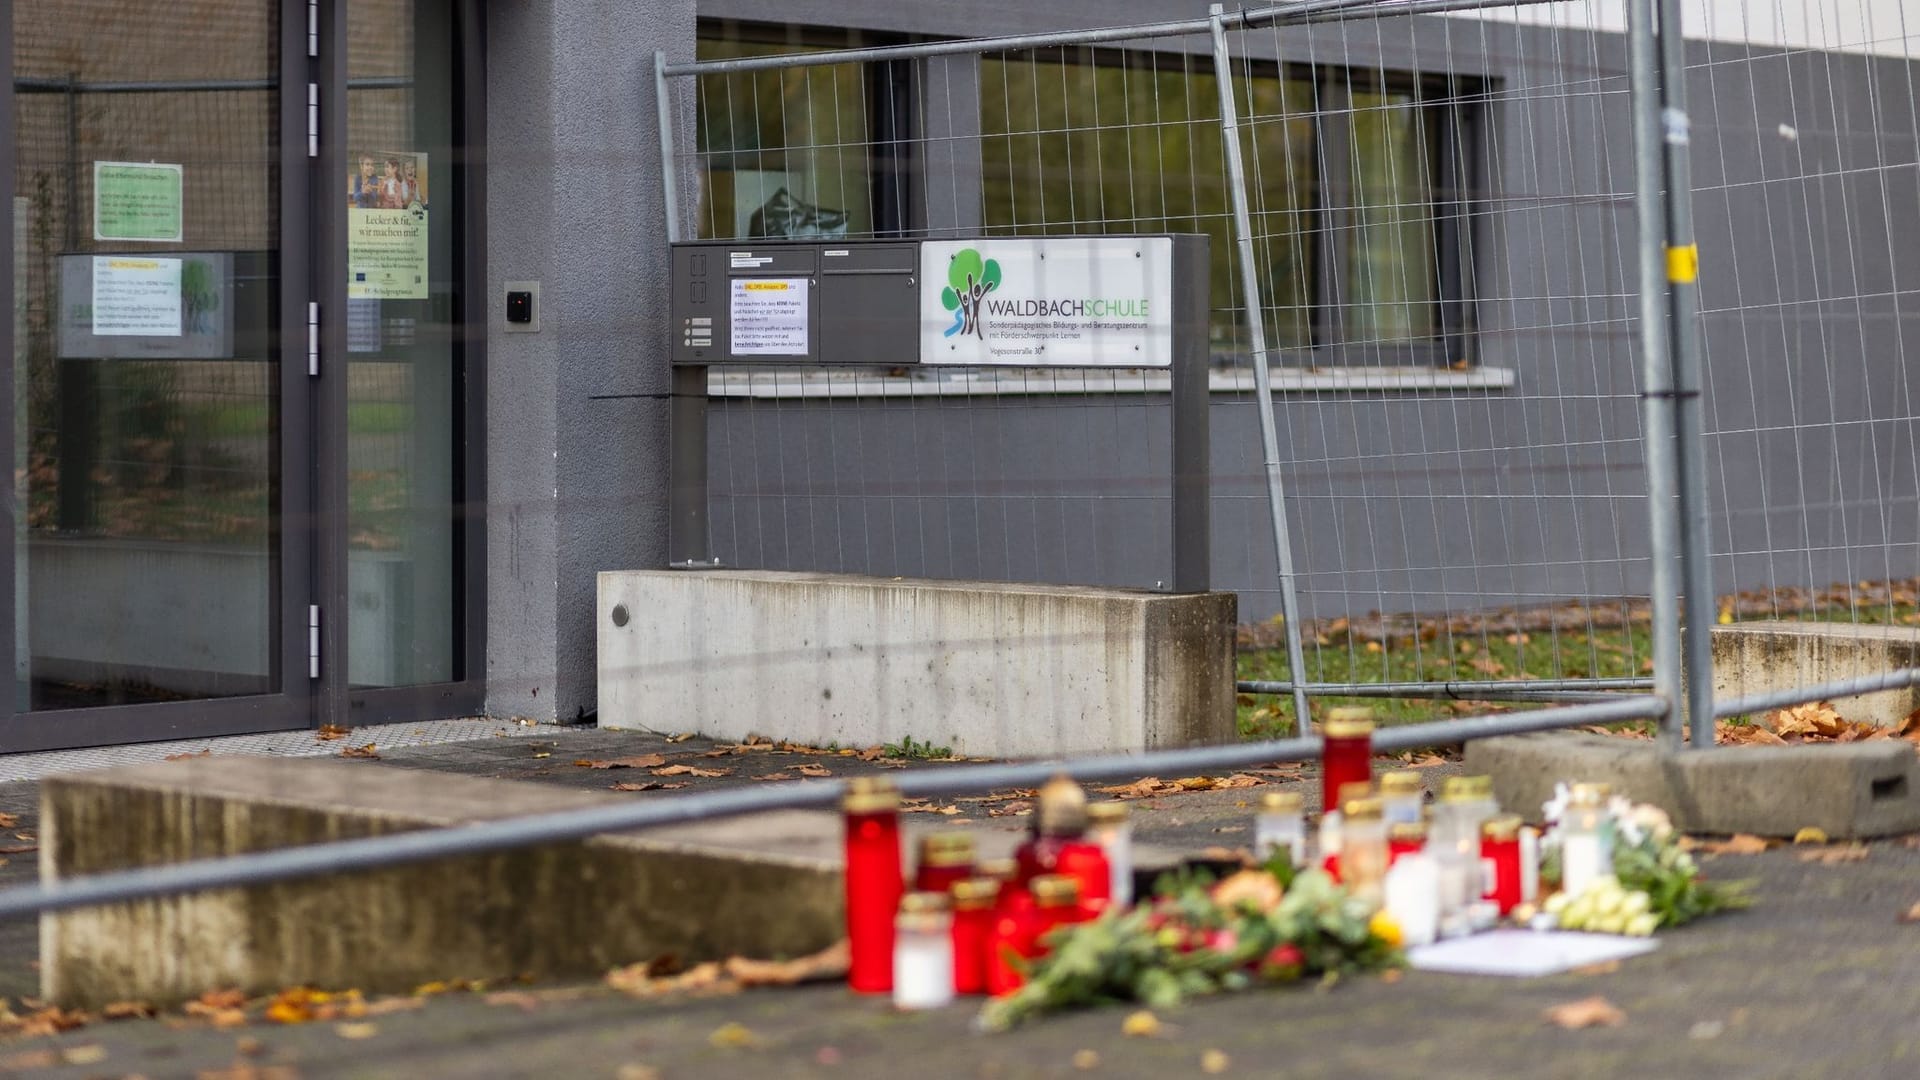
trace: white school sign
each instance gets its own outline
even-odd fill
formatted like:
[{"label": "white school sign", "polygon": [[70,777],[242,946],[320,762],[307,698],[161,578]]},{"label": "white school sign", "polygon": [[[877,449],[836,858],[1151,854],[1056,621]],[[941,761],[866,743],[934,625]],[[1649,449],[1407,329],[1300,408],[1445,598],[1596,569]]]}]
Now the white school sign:
[{"label": "white school sign", "polygon": [[1173,354],[1173,244],[1168,237],[1058,237],[929,241],[921,243],[921,361],[926,364],[1144,368],[1171,366]]}]

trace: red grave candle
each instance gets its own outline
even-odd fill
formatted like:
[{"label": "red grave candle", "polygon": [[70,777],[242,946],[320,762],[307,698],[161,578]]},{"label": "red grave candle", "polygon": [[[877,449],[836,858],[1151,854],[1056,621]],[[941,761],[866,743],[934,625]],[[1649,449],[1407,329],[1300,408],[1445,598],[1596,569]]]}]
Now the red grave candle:
[{"label": "red grave candle", "polygon": [[1331,710],[1324,725],[1322,766],[1323,812],[1339,809],[1343,784],[1371,785],[1371,738],[1374,728],[1371,709],[1364,707],[1342,707]]},{"label": "red grave candle", "polygon": [[1079,901],[1077,880],[1063,875],[1041,875],[1030,882],[1031,902],[1017,907],[1002,906],[996,910],[994,923],[988,938],[989,955],[986,974],[988,993],[998,997],[1017,989],[1025,983],[1020,962],[1036,960],[1048,952],[1042,938],[1056,927],[1093,918],[1096,913]]},{"label": "red grave candle", "polygon": [[1063,775],[1047,783],[1037,795],[1033,821],[1034,835],[1016,851],[1017,877],[1024,884],[1044,875],[1066,875],[1079,883],[1078,901],[1101,908],[1112,898],[1112,869],[1103,847],[1086,837],[1089,821],[1086,795],[1079,785]]},{"label": "red grave candle", "polygon": [[860,993],[891,993],[896,914],[904,888],[898,813],[899,793],[888,781],[859,777],[851,782],[843,806],[845,818],[845,903],[850,950],[849,987]]},{"label": "red grave candle", "polygon": [[1423,852],[1426,845],[1427,829],[1426,824],[1420,822],[1396,822],[1389,825],[1389,865],[1403,855]]},{"label": "red grave candle", "polygon": [[914,891],[946,893],[955,883],[974,877],[975,844],[972,835],[967,833],[939,833],[926,836],[921,840],[914,881]]},{"label": "red grave candle", "polygon": [[1489,820],[1482,826],[1481,855],[1486,871],[1485,891],[1482,898],[1494,902],[1502,915],[1509,914],[1522,900],[1520,836],[1522,820],[1516,815],[1503,815]]},{"label": "red grave candle", "polygon": [[953,907],[952,935],[954,954],[954,990],[961,995],[986,993],[990,938],[995,922],[995,902],[1002,884],[994,879],[975,878],[955,883],[952,887]]}]

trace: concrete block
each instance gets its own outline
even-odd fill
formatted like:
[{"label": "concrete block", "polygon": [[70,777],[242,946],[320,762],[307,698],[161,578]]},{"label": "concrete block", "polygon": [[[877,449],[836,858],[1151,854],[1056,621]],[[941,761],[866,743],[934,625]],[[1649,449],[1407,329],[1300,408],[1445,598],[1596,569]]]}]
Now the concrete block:
[{"label": "concrete block", "polygon": [[[1719,700],[1920,666],[1920,627],[1858,625],[1842,623],[1766,621],[1741,623],[1712,629],[1711,644],[1716,696]],[[1848,720],[1895,727],[1920,704],[1920,688],[1905,688],[1835,700],[1836,709]]]},{"label": "concrete block", "polygon": [[[833,815],[769,814],[742,820],[597,837],[587,841],[56,914],[41,918],[43,992],[48,999],[79,1008],[135,998],[165,1005],[219,986],[263,992],[295,984],[401,992],[431,980],[596,974],[618,964],[672,954],[691,961],[729,956],[791,957],[824,948],[844,934],[837,826]],[[600,805],[619,796],[529,783],[420,772],[336,760],[233,757],[202,758],[48,778],[42,787],[42,876],[56,880],[110,870]]]},{"label": "concrete block", "polygon": [[625,571],[600,574],[598,606],[599,723],[604,727],[688,731],[734,740],[752,733],[809,744],[874,745],[912,739],[970,755],[1024,757],[1226,742],[1234,737],[1233,665],[1235,598],[1227,593],[1179,595],[1120,589],[903,579],[766,571]]},{"label": "concrete block", "polygon": [[1806,826],[1818,827],[1834,838],[1862,838],[1902,834],[1920,829],[1920,757],[1905,740],[1767,747],[1726,747],[1666,754],[1652,742],[1581,733],[1541,733],[1468,742],[1463,766],[1468,773],[1491,775],[1500,805],[1536,821],[1557,780],[1610,782],[1617,794],[1666,808],[1681,829],[1699,833],[1791,836]]}]

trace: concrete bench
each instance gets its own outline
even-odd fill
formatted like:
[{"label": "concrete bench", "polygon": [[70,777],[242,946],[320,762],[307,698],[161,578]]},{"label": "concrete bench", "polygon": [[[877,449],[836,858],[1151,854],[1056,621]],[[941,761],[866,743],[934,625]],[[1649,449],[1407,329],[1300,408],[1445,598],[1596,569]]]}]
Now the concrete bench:
[{"label": "concrete bench", "polygon": [[689,731],[727,740],[757,734],[809,744],[865,746],[913,740],[975,756],[1026,757],[1227,742],[1234,738],[1234,596],[1228,593],[1170,594],[1133,590],[760,571],[623,571],[601,573],[598,588],[598,702],[601,727]]},{"label": "concrete bench", "polygon": [[[1754,621],[1713,628],[1711,646],[1717,700],[1882,673],[1920,665],[1920,627],[1786,621]],[[1848,720],[1895,727],[1920,704],[1920,688],[1903,688],[1835,700],[1836,709]]]},{"label": "concrete bench", "polygon": [[[42,983],[45,996],[66,1006],[88,1007],[131,998],[165,1005],[220,986],[263,992],[294,985],[402,992],[433,980],[600,974],[612,966],[671,954],[689,962],[735,955],[768,958],[798,956],[826,947],[843,935],[838,822],[832,814],[794,812],[598,837],[580,842],[54,914],[42,918]],[[601,805],[622,796],[521,782],[422,772],[334,759],[285,759],[213,756],[48,778],[43,785],[42,876],[54,880],[111,870]]]}]

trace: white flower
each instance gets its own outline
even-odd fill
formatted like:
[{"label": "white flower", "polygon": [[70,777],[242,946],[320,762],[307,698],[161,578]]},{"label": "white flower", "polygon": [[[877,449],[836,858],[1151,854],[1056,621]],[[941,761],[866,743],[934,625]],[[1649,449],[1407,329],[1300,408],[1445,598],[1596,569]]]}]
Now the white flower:
[{"label": "white flower", "polygon": [[1556,783],[1553,797],[1542,805],[1543,820],[1550,825],[1556,824],[1561,820],[1570,801],[1571,794],[1569,785],[1565,781]]},{"label": "white flower", "polygon": [[1638,847],[1645,838],[1645,832],[1632,817],[1633,804],[1623,796],[1615,795],[1607,803],[1607,814],[1614,824],[1617,834],[1624,839],[1629,847]]},{"label": "white flower", "polygon": [[1664,845],[1673,835],[1674,829],[1669,815],[1657,806],[1642,803],[1632,805],[1621,821],[1630,822],[1639,830],[1650,836],[1656,844]]}]

